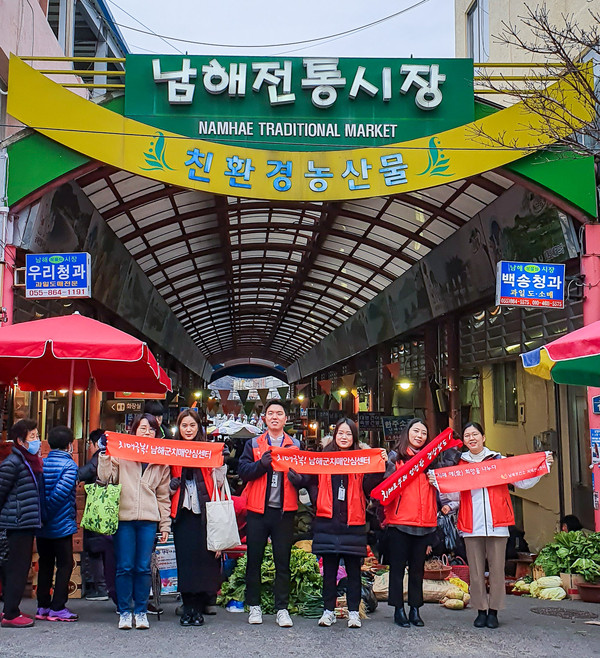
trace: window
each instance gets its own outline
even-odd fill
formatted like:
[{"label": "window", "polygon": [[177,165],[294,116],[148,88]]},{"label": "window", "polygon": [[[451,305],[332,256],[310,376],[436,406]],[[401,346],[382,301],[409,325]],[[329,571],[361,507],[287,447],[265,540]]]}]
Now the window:
[{"label": "window", "polygon": [[516,366],[516,361],[493,364],[493,386],[494,408],[494,421],[501,423],[517,423],[518,404],[517,397]]},{"label": "window", "polygon": [[467,13],[467,44],[468,56],[473,58],[474,62],[485,62],[489,60],[489,17],[488,4],[489,0],[474,0]]}]

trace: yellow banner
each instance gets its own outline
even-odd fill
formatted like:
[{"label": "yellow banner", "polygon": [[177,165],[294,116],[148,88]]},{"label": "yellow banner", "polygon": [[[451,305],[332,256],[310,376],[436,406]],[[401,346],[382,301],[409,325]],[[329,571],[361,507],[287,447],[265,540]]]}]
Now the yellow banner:
[{"label": "yellow banner", "polygon": [[507,164],[556,141],[555,135],[566,134],[594,118],[594,110],[583,93],[578,93],[576,81],[567,77],[555,83],[549,91],[557,101],[552,118],[542,117],[520,103],[472,123],[431,136],[375,148],[361,148],[339,151],[291,152],[230,146],[170,133],[127,118],[83,98],[54,83],[13,55],[10,59],[8,113],[19,121],[58,142],[103,163],[172,185],[223,195],[280,201],[332,201],[384,196],[423,189],[466,178]]}]

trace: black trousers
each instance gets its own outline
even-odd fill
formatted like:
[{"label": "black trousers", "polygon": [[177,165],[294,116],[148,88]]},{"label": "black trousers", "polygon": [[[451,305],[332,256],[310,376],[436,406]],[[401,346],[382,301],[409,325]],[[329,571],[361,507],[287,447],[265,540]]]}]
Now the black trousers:
[{"label": "black trousers", "polygon": [[34,529],[20,530],[13,530],[7,529],[8,551],[8,558],[3,567],[3,584],[4,616],[8,621],[21,615],[19,605],[25,589],[29,572],[31,565],[34,533]]},{"label": "black trousers", "polygon": [[[73,566],[73,552],[72,535],[60,538],[51,538],[37,537],[36,543],[39,555],[39,566],[37,596],[38,608],[49,608],[56,612],[65,608],[68,598],[68,588]],[[56,574],[54,578],[54,588],[52,598],[50,592],[52,586],[55,565],[56,567]]]},{"label": "black trousers", "polygon": [[348,608],[349,611],[359,611],[361,596],[361,563],[362,559],[361,556],[333,554],[325,554],[322,556],[323,564],[323,602],[325,610],[334,611],[336,606],[337,596],[337,575],[340,559],[343,558],[347,575],[347,588],[346,593]]},{"label": "black trousers", "polygon": [[250,606],[260,605],[261,567],[267,540],[271,537],[276,574],[273,590],[276,610],[287,609],[289,596],[290,580],[290,569],[289,565],[293,534],[294,512],[284,512],[280,509],[266,507],[264,514],[252,512],[247,512],[247,559],[246,582],[246,604]]},{"label": "black trousers", "polygon": [[184,613],[189,613],[196,612],[203,613],[206,606],[210,604],[211,595],[206,592],[193,593],[187,592],[181,592],[181,596],[184,610]]},{"label": "black trousers", "polygon": [[409,534],[401,531],[396,528],[388,528],[387,546],[388,550],[387,555],[390,567],[388,604],[395,607],[404,606],[403,589],[403,583],[406,565],[408,565],[408,604],[412,607],[421,607],[423,603],[423,584],[424,566],[426,558],[426,548],[431,543],[432,535],[418,536]]}]

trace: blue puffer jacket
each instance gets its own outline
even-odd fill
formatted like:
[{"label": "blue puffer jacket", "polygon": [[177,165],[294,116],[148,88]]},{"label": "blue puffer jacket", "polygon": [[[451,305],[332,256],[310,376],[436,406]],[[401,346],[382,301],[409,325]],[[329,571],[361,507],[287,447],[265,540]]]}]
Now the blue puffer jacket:
[{"label": "blue puffer jacket", "polygon": [[52,450],[44,460],[45,517],[46,519],[42,527],[36,534],[41,537],[52,538],[59,538],[74,534],[77,530],[76,515],[76,489],[78,478],[78,467],[69,453],[61,450]]}]

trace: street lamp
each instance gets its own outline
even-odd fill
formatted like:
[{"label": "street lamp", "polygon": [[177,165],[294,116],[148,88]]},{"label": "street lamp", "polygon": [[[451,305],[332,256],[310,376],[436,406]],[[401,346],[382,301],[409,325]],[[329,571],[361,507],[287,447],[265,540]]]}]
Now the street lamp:
[{"label": "street lamp", "polygon": [[343,397],[347,396],[348,394],[348,390],[344,388],[343,388],[339,390],[339,394]]}]

